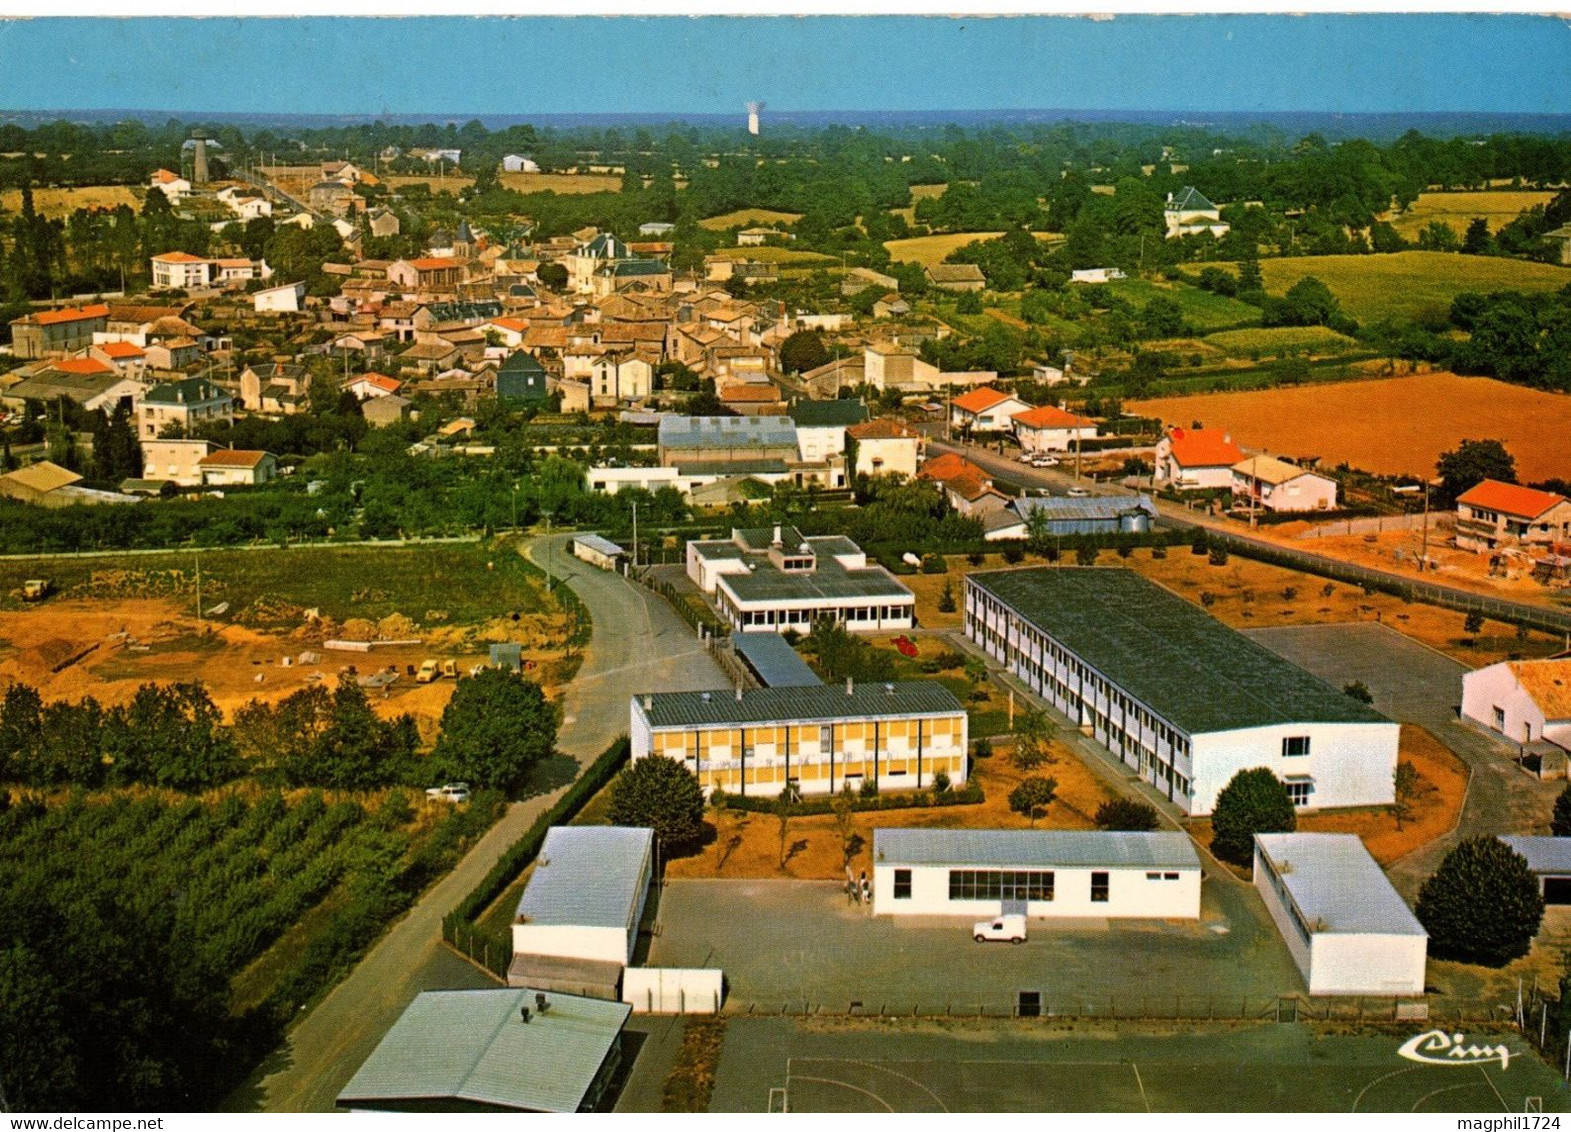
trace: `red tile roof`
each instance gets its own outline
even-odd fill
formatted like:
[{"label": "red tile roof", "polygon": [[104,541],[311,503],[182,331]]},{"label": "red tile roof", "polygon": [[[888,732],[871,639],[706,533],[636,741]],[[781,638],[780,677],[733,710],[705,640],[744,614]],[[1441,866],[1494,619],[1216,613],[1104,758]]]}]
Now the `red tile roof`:
[{"label": "red tile roof", "polygon": [[115,372],[114,367],[95,358],[69,358],[52,363],[52,368],[61,373],[81,375],[95,375]]},{"label": "red tile roof", "polygon": [[402,386],[402,381],[377,373],[367,373],[350,384],[365,383],[390,393],[396,393]]},{"label": "red tile roof", "polygon": [[989,387],[984,386],[972,390],[953,399],[951,403],[956,407],[973,414],[984,412],[1008,400],[1012,399],[1010,395]]},{"label": "red tile roof", "polygon": [[1487,479],[1458,497],[1458,503],[1477,508],[1482,508],[1521,518],[1535,518],[1566,500],[1558,494]]},{"label": "red tile roof", "polygon": [[99,347],[101,351],[112,358],[121,359],[137,358],[145,356],[145,351],[131,342],[109,342]]},{"label": "red tile roof", "polygon": [[719,394],[719,399],[724,402],[747,403],[774,403],[780,400],[780,393],[773,384],[744,383],[728,385],[722,388]]},{"label": "red tile roof", "polygon": [[165,184],[173,183],[182,179],[176,174],[166,169],[158,169],[153,175],[153,179],[160,183]]},{"label": "red tile roof", "polygon": [[210,262],[202,257],[179,251],[164,253],[152,257],[154,262],[190,264]]},{"label": "red tile roof", "polygon": [[1173,428],[1169,432],[1172,456],[1182,466],[1191,468],[1196,467],[1231,466],[1243,460],[1245,455],[1240,448],[1232,442],[1230,436],[1222,428],[1196,429]]},{"label": "red tile roof", "polygon": [[847,436],[857,440],[868,440],[917,438],[919,434],[899,422],[883,418],[879,418],[851,426],[846,429]]},{"label": "red tile roof", "polygon": [[456,268],[463,266],[464,260],[452,257],[430,257],[410,261],[412,266],[419,271],[429,271]]},{"label": "red tile roof", "polygon": [[516,332],[522,333],[528,329],[529,324],[526,320],[509,317],[499,317],[490,320],[489,325]]},{"label": "red tile roof", "polygon": [[50,325],[96,318],[107,318],[109,311],[107,304],[95,304],[79,308],[67,308],[59,310],[39,312],[35,317],[37,325]]},{"label": "red tile roof", "polygon": [[202,466],[215,467],[254,468],[269,454],[265,451],[249,450],[220,449],[209,453],[198,462]]},{"label": "red tile roof", "polygon": [[1012,420],[1029,429],[1074,429],[1092,427],[1095,422],[1053,406],[1043,406],[1013,415]]}]

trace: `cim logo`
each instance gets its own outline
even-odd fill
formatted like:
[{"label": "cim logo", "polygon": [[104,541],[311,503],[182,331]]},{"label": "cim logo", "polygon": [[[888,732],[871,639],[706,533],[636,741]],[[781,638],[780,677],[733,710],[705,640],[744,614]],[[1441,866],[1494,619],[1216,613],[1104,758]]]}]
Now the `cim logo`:
[{"label": "cim logo", "polygon": [[1398,1054],[1406,1059],[1426,1064],[1451,1066],[1472,1065],[1498,1061],[1503,1070],[1509,1067],[1510,1050],[1503,1044],[1482,1046],[1474,1044],[1466,1044],[1466,1036],[1460,1033],[1449,1034],[1439,1029],[1422,1033],[1410,1039],[1399,1048]]}]

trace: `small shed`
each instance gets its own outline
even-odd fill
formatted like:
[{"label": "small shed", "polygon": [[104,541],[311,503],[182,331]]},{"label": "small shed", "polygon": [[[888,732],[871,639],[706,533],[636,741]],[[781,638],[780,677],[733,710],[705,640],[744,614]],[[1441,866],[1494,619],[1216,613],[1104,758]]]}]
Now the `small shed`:
[{"label": "small shed", "polygon": [[599,568],[607,570],[616,570],[621,560],[626,557],[626,551],[618,545],[596,534],[576,535],[572,542],[572,552],[574,556]]},{"label": "small shed", "polygon": [[1530,870],[1540,882],[1540,888],[1546,905],[1571,905],[1571,837],[1537,836],[1512,836],[1499,836],[1499,840],[1523,856]]},{"label": "small shed", "polygon": [[1254,882],[1312,995],[1420,995],[1424,994],[1428,934],[1356,835],[1321,833],[1275,833],[1255,835]]},{"label": "small shed", "polygon": [[646,828],[606,826],[556,826],[549,829],[519,904],[512,931],[515,958],[543,955],[620,964],[631,963],[653,870],[653,830]]},{"label": "small shed", "polygon": [[731,642],[737,655],[764,687],[809,687],[822,685],[822,681],[779,633],[733,634]]},{"label": "small shed", "polygon": [[489,667],[502,669],[514,673],[519,673],[523,672],[522,655],[522,645],[518,643],[492,643],[489,647]]}]

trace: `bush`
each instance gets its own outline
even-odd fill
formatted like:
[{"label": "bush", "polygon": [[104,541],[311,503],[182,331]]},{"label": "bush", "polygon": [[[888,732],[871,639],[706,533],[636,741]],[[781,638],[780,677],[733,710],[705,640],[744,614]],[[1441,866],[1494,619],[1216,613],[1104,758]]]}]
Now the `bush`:
[{"label": "bush", "polygon": [[1558,837],[1571,837],[1571,784],[1569,782],[1555,801],[1551,822],[1551,835]]},{"label": "bush", "polygon": [[1538,882],[1523,856],[1492,836],[1465,840],[1445,856],[1438,869],[1421,887],[1415,913],[1430,935],[1430,951],[1434,957],[1498,967],[1527,953],[1543,919],[1544,905]]},{"label": "bush", "polygon": [[609,815],[613,825],[653,828],[663,848],[691,845],[697,841],[704,828],[705,798],[697,778],[683,763],[665,756],[652,755],[634,762],[620,773],[612,784]]},{"label": "bush", "polygon": [[1342,691],[1352,699],[1365,704],[1373,704],[1373,697],[1371,691],[1364,682],[1356,680],[1343,685]]},{"label": "bush", "polygon": [[1255,834],[1263,832],[1290,832],[1296,828],[1296,812],[1283,784],[1268,768],[1254,768],[1237,772],[1219,794],[1212,814],[1213,836],[1210,848],[1219,859],[1242,866],[1252,865]]},{"label": "bush", "polygon": [[1197,527],[1191,539],[1191,553],[1197,556],[1204,555],[1209,551],[1209,535],[1206,529]]},{"label": "bush", "polygon": [[992,757],[993,753],[993,747],[990,739],[985,737],[976,740],[973,744],[973,758],[978,759],[984,759]]},{"label": "bush", "polygon": [[1018,564],[1023,561],[1025,552],[1023,547],[1016,543],[1009,543],[1003,548],[1002,555],[1006,563],[1013,565]]},{"label": "bush", "polygon": [[1209,548],[1209,561],[1212,566],[1226,566],[1229,560],[1229,550],[1224,546],[1219,545]]},{"label": "bush", "polygon": [[[899,810],[903,809],[981,804],[986,798],[979,784],[970,781],[957,790],[952,786],[943,792],[935,789],[938,775],[934,775],[934,790],[883,794],[857,794],[853,807],[856,812]],[[780,813],[778,796],[760,796],[728,794],[724,797],[726,806],[733,810],[774,815]],[[835,801],[834,795],[816,795],[793,803],[788,812],[790,817],[818,816],[833,813]]]},{"label": "bush", "polygon": [[876,799],[879,794],[879,788],[875,778],[865,778],[861,784],[859,792],[860,799],[869,800]]},{"label": "bush", "polygon": [[1467,614],[1464,623],[1464,631],[1470,635],[1476,635],[1481,632],[1484,625],[1484,616],[1479,612],[1475,611]]},{"label": "bush", "polygon": [[1076,550],[1077,564],[1083,567],[1095,566],[1098,558],[1098,551],[1094,546],[1083,545]]},{"label": "bush", "polygon": [[946,581],[938,599],[937,608],[939,612],[952,613],[956,611],[957,605],[952,581],[946,578]]},{"label": "bush", "polygon": [[1097,809],[1094,820],[1099,829],[1114,831],[1150,831],[1159,827],[1159,815],[1155,807],[1143,801],[1119,798],[1102,803]]},{"label": "bush", "polygon": [[951,780],[946,772],[940,771],[932,778],[932,790],[935,795],[943,794],[949,791],[951,787]]},{"label": "bush", "polygon": [[947,570],[947,564],[942,556],[934,554],[922,556],[921,563],[921,572],[925,574],[944,574]]}]

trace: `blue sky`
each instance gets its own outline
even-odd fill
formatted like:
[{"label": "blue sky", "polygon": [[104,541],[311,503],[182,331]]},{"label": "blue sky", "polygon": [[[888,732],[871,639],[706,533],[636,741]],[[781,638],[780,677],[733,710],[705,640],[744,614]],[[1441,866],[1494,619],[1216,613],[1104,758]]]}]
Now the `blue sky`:
[{"label": "blue sky", "polygon": [[1124,15],[1103,20],[1042,16],[1009,18],[817,17],[748,18],[38,19],[0,23],[0,109],[113,108],[363,114],[642,112],[730,113],[746,99],[763,99],[779,110],[860,110],[1029,109],[1571,112],[1571,26],[1562,20],[1524,15],[1362,15],[1153,17]]}]

